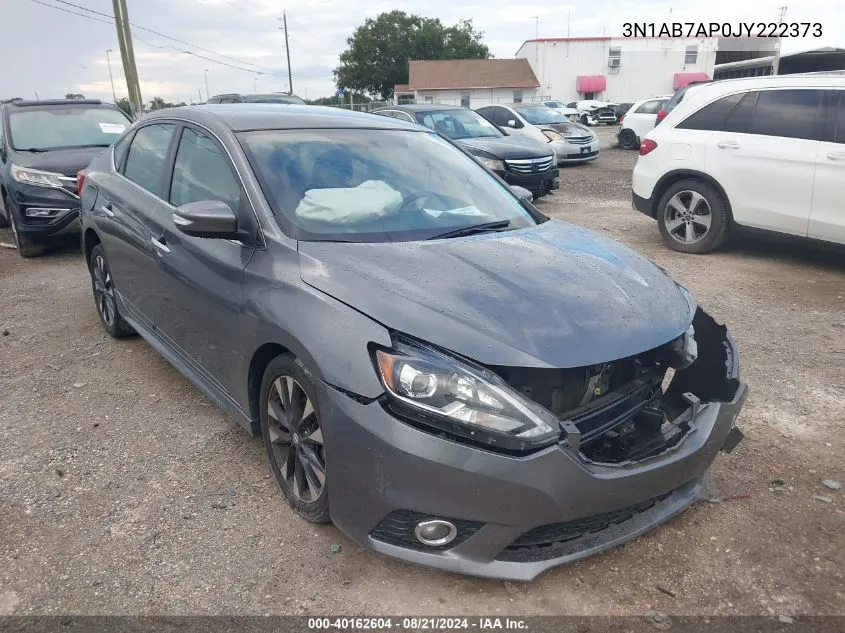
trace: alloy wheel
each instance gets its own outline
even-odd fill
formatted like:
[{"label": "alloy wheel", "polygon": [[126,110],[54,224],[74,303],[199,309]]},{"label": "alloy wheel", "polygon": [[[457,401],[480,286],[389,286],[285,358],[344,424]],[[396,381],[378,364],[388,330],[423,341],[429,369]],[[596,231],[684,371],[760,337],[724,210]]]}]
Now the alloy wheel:
[{"label": "alloy wheel", "polygon": [[273,458],[291,494],[297,499],[307,503],[313,503],[319,498],[325,488],[326,466],[322,432],[313,404],[303,388],[295,379],[289,376],[280,376],[273,381],[269,391],[267,401],[268,429]]},{"label": "alloy wheel", "polygon": [[114,326],[116,314],[116,307],[113,282],[110,273],[102,255],[96,255],[92,265],[92,274],[95,298],[98,310],[105,324],[109,327]]},{"label": "alloy wheel", "polygon": [[666,230],[673,239],[682,244],[693,244],[702,240],[710,230],[713,218],[711,208],[705,197],[697,191],[685,190],[679,192],[670,198],[664,210],[664,218]]}]

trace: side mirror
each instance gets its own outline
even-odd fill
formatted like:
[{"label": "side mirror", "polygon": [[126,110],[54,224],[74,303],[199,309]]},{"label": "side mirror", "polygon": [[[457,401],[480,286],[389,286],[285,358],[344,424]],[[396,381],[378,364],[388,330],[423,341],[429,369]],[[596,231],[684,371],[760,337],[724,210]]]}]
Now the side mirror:
[{"label": "side mirror", "polygon": [[238,239],[237,224],[237,217],[234,211],[224,202],[215,200],[191,202],[178,207],[172,216],[175,226],[183,233],[190,236],[205,238]]},{"label": "side mirror", "polygon": [[520,201],[532,203],[534,198],[532,192],[522,187],[514,185],[510,185],[509,187],[511,191]]},{"label": "side mirror", "polygon": [[516,120],[512,119],[509,119],[507,122],[507,126],[510,128],[515,128],[517,127],[517,123]]}]

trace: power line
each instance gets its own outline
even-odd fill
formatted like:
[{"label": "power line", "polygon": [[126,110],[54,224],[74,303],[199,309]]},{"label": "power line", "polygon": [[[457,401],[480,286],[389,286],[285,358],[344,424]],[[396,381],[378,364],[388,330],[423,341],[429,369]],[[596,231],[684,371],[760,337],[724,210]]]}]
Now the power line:
[{"label": "power line", "polygon": [[[259,65],[215,52],[195,44],[181,40],[149,28],[130,22],[130,26],[158,36],[199,50],[212,55],[242,64],[260,69],[264,72],[272,74],[283,75],[280,71]],[[55,2],[69,6],[114,20],[114,16],[107,13],[88,8],[65,0],[52,0]],[[256,72],[247,69],[234,66],[187,51],[182,51],[210,61],[218,63],[249,72]],[[45,6],[52,6],[38,0],[31,0]],[[70,12],[65,9],[53,6],[54,8]]]}]

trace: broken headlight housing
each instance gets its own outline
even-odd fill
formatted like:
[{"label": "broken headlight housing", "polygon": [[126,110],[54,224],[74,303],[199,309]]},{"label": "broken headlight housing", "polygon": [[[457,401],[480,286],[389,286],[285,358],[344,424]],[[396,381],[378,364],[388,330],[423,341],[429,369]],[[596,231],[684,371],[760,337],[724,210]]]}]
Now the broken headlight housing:
[{"label": "broken headlight housing", "polygon": [[397,340],[391,349],[375,348],[374,353],[376,367],[389,397],[389,403],[396,412],[421,424],[488,447],[514,452],[525,452],[538,449],[554,443],[560,435],[559,421],[550,411],[523,397],[506,384],[499,376],[483,367],[447,354],[432,347],[403,338]]}]

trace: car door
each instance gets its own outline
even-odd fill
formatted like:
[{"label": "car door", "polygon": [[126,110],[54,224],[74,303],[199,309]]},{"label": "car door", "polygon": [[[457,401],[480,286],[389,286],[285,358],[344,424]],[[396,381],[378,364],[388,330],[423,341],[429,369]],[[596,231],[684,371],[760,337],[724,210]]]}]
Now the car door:
[{"label": "car door", "polygon": [[826,90],[825,101],[826,115],[822,138],[817,151],[814,193],[808,228],[808,236],[814,238],[842,244],[845,244],[845,89]]},{"label": "car door", "polygon": [[631,128],[640,140],[645,137],[650,130],[655,126],[657,112],[666,100],[654,99],[646,101],[638,106],[633,112],[629,112],[624,115],[623,127]]},{"label": "car door", "polygon": [[[222,143],[207,130],[185,125],[177,134],[178,138],[173,152],[171,177],[166,180],[165,193],[167,200],[151,219],[152,244],[158,261],[153,280],[160,290],[153,316],[156,329],[177,352],[211,383],[232,395],[242,377],[235,377],[234,370],[241,365],[239,359],[243,352],[241,318],[243,290],[243,271],[259,243],[259,232],[256,217],[229,156]],[[188,236],[179,231],[173,221],[173,212],[180,205],[206,200],[224,201],[238,215],[238,226],[251,236],[243,241]]]},{"label": "car door", "polygon": [[114,148],[115,172],[106,175],[98,188],[98,198],[91,212],[95,218],[116,289],[129,315],[148,327],[152,327],[151,313],[158,289],[151,281],[150,271],[157,265],[153,257],[148,219],[161,205],[161,195],[169,151],[176,125],[170,123],[155,123],[139,127],[136,132],[121,139]]},{"label": "car door", "polygon": [[774,89],[748,92],[728,116],[723,126],[711,134],[707,141],[705,161],[707,172],[714,177],[726,192],[734,218],[739,224],[806,237],[812,201],[822,91],[815,89]]}]

